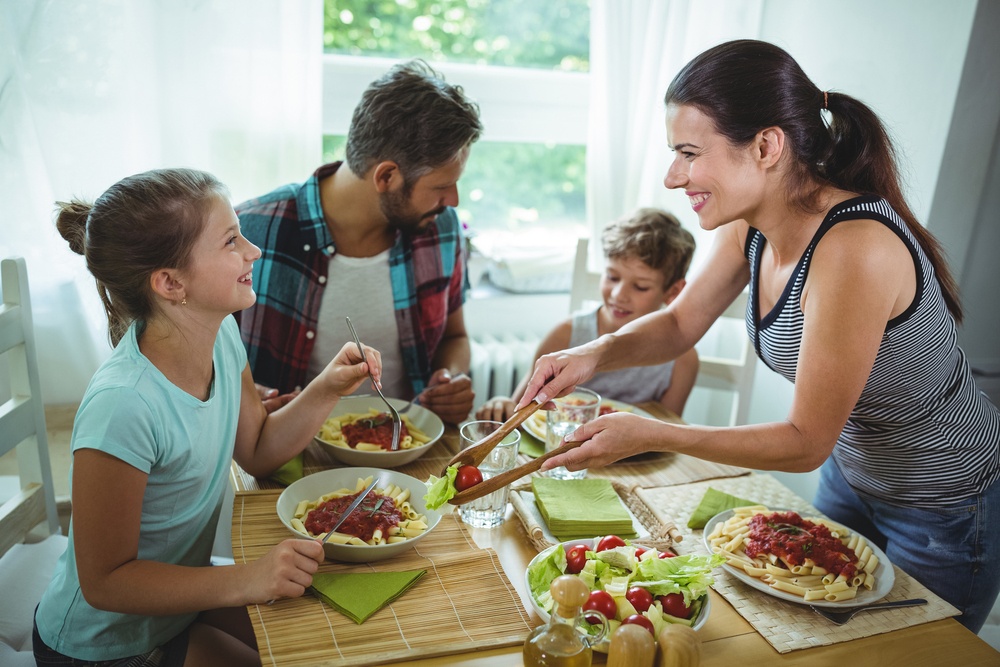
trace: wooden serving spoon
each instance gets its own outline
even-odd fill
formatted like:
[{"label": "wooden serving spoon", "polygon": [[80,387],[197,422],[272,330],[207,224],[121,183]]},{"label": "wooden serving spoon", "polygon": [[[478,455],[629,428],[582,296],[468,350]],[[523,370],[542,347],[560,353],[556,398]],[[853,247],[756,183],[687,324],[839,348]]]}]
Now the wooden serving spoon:
[{"label": "wooden serving spoon", "polygon": [[523,465],[495,476],[457,493],[453,498],[448,501],[451,505],[461,505],[485,496],[504,487],[522,477],[540,469],[543,463],[548,459],[584,444],[582,441],[566,441],[563,445],[542,455]]},{"label": "wooden serving spoon", "polygon": [[503,439],[517,428],[541,407],[539,403],[533,401],[517,411],[497,429],[479,441],[462,450],[446,463],[439,476],[446,476],[447,468],[453,465],[462,466],[467,465],[478,466],[486,457]]}]

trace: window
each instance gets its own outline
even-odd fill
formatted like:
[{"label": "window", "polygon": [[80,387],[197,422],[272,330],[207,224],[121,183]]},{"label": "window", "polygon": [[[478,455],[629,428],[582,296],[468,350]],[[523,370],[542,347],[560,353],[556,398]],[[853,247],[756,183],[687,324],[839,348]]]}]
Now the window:
[{"label": "window", "polygon": [[585,148],[587,125],[589,46],[589,0],[325,0],[324,127],[324,160],[341,159],[351,113],[364,88],[399,58],[421,57],[479,102],[485,129],[481,140],[474,146],[459,186],[459,217],[476,233],[562,230],[574,237],[585,232]]}]

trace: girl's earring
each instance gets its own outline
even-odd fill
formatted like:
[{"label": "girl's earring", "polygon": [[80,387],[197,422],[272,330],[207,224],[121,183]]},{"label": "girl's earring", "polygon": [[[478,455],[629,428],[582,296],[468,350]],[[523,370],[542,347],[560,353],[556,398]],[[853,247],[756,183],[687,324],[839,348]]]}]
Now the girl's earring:
[{"label": "girl's earring", "polygon": [[182,306],[186,306],[187,304],[187,302],[186,297],[182,299],[181,304]]}]

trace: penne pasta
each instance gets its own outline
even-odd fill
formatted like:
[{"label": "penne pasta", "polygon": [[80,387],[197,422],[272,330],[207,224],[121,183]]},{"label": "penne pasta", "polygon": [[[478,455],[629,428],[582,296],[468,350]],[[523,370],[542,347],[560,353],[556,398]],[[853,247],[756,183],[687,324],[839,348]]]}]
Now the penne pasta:
[{"label": "penne pasta", "polygon": [[[365,420],[372,422],[384,414],[374,409],[370,409],[368,413],[348,413],[327,419],[321,427],[317,437],[322,441],[333,446],[361,451],[387,451],[382,445],[362,440],[352,445],[344,434],[343,429],[349,425],[354,425]],[[406,433],[400,437],[400,449],[410,449],[422,446],[428,443],[431,439],[426,434],[413,424],[407,415],[401,415]]]},{"label": "penne pasta", "polygon": [[874,572],[880,562],[864,536],[854,534],[839,524],[823,519],[805,519],[792,512],[774,512],[763,506],[735,508],[730,518],[715,525],[705,540],[713,552],[725,555],[727,565],[738,568],[774,589],[802,597],[804,601],[823,601],[837,602],[854,599],[860,589],[871,591],[875,584]]}]

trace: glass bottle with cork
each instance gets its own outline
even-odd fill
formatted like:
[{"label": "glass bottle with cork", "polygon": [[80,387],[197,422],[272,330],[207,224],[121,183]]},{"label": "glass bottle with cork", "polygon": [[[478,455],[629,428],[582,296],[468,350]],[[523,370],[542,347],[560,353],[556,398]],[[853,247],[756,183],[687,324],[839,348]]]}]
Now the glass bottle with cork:
[{"label": "glass bottle with cork", "polygon": [[550,586],[550,593],[555,604],[547,624],[540,626],[531,632],[524,643],[523,658],[525,667],[590,667],[592,660],[592,645],[601,642],[607,633],[608,627],[607,619],[599,612],[587,611],[588,622],[599,622],[603,626],[598,635],[591,637],[583,634],[577,628],[580,618],[582,606],[589,596],[589,590],[582,580],[572,575],[563,575],[553,580]]}]

